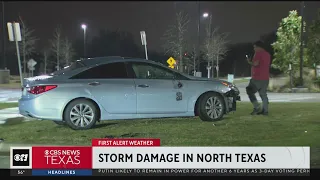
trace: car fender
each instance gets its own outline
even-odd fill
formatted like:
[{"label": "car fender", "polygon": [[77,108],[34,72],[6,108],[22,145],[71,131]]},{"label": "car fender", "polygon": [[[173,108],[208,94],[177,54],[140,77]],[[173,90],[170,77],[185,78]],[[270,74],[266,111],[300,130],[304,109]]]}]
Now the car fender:
[{"label": "car fender", "polygon": [[207,82],[206,83],[202,83],[200,87],[196,88],[193,95],[189,98],[188,103],[188,111],[193,111],[196,105],[197,100],[204,94],[210,92],[214,92],[218,93],[222,95],[231,90],[227,87],[226,86],[215,83]]},{"label": "car fender", "polygon": [[104,111],[103,107],[101,107],[101,106],[98,102],[96,98],[91,94],[89,90],[85,88],[80,91],[76,92],[71,96],[70,96],[66,102],[65,104],[64,102],[63,108],[61,110],[61,115],[63,116],[64,111],[68,104],[73,101],[77,99],[89,99],[93,101],[98,105],[100,112],[101,114],[101,111]]}]

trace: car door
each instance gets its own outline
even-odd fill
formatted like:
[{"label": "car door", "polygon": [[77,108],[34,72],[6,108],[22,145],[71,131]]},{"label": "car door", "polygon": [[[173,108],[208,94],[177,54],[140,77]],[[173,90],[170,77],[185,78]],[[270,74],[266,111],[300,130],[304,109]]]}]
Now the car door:
[{"label": "car door", "polygon": [[91,94],[106,111],[111,114],[136,114],[136,93],[134,81],[133,79],[128,77],[126,66],[124,62],[114,62],[111,63],[100,65],[89,69],[81,73],[74,77],[74,79],[84,79],[88,86],[88,88]]},{"label": "car door", "polygon": [[137,114],[161,114],[182,113],[187,111],[187,99],[183,97],[185,87],[183,85],[179,79],[175,79],[175,72],[168,69],[151,63],[137,62],[132,62],[129,66],[134,74],[135,78],[134,81],[135,81],[137,97]]}]

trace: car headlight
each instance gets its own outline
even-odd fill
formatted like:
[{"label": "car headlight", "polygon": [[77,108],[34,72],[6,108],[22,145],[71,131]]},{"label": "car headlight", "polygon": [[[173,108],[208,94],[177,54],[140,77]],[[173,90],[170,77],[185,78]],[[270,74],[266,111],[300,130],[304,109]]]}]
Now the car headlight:
[{"label": "car headlight", "polygon": [[239,90],[234,84],[225,82],[221,82],[221,83],[231,89],[237,91],[235,92],[239,92]]}]

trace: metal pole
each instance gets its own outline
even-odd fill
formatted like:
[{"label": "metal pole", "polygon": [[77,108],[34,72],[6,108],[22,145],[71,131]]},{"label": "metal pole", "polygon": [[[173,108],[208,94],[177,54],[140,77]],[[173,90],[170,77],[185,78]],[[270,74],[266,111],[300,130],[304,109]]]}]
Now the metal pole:
[{"label": "metal pole", "polygon": [[84,49],[84,58],[86,58],[86,28],[84,28],[84,45],[83,43],[84,47],[83,46]]},{"label": "metal pole", "polygon": [[300,45],[300,85],[303,86],[303,64],[304,58],[303,60],[304,46],[304,1],[302,1],[301,4],[301,32],[300,36],[301,40]]},{"label": "metal pole", "polygon": [[3,26],[2,33],[2,37],[3,53],[3,65],[4,69],[7,69],[6,60],[6,43],[5,38],[6,40],[5,35],[5,17],[4,4],[5,6],[4,1],[2,1],[2,28]]},{"label": "metal pole", "polygon": [[[197,50],[196,55],[198,56],[198,60],[200,63],[200,23],[201,17],[200,13],[201,15],[200,5],[200,1],[196,1],[198,2],[198,20],[197,35],[198,39],[197,44]],[[196,71],[195,69],[196,69],[194,65],[194,76],[196,75]],[[195,65],[195,62],[194,63]]]},{"label": "metal pole", "polygon": [[146,60],[148,60],[148,56],[147,45],[145,44],[144,46],[145,50],[145,54]]},{"label": "metal pole", "polygon": [[216,67],[216,71],[217,73],[216,78],[219,78],[219,55],[217,55],[217,58],[216,65],[217,63]]},{"label": "metal pole", "polygon": [[13,35],[15,40],[17,55],[18,63],[20,78],[21,83],[21,87],[23,87],[23,80],[21,66],[20,54],[18,42],[16,36],[15,22],[12,23],[13,29]]}]

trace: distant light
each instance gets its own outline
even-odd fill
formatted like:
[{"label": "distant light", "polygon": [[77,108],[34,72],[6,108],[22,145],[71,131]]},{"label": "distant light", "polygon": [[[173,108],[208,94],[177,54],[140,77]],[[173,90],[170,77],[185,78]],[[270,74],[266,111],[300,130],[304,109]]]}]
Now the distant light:
[{"label": "distant light", "polygon": [[81,28],[85,30],[87,27],[84,23],[83,25],[82,23]]},{"label": "distant light", "polygon": [[208,13],[204,13],[203,16],[205,18],[206,18],[210,15]]}]

